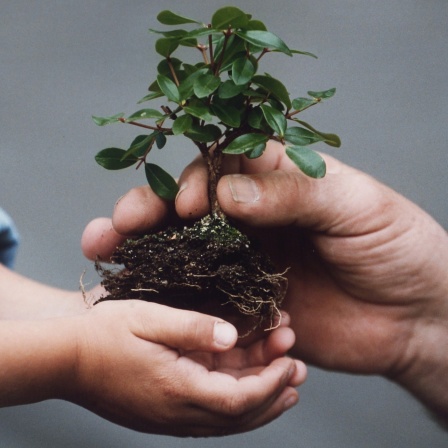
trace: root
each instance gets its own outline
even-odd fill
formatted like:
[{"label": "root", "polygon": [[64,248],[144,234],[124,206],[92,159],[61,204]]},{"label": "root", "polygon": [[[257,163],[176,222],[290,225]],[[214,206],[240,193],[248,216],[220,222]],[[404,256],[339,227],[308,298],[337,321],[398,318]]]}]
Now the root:
[{"label": "root", "polygon": [[235,313],[253,318],[256,322],[250,332],[256,328],[267,325],[266,331],[279,327],[281,320],[280,307],[286,292],[288,282],[284,272],[278,273],[266,254],[258,250],[248,238],[222,219],[208,217],[190,227],[180,228],[170,228],[153,235],[148,235],[138,240],[129,240],[113,254],[112,262],[125,267],[121,270],[110,270],[103,268],[98,260],[94,265],[102,278],[102,284],[109,294],[96,303],[106,300],[141,299],[179,308],[201,311],[221,316]]}]

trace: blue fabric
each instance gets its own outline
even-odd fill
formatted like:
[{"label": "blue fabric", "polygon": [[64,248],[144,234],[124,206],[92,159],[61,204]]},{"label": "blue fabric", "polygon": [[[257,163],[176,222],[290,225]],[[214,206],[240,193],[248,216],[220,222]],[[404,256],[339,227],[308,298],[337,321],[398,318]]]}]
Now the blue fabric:
[{"label": "blue fabric", "polygon": [[0,207],[0,263],[12,268],[17,250],[19,242],[19,236],[17,231],[12,220],[8,214]]}]

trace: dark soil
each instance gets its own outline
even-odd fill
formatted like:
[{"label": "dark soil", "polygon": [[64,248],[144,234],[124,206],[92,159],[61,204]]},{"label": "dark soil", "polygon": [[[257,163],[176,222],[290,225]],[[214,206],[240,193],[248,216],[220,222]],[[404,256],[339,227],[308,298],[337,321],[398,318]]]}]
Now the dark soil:
[{"label": "dark soil", "polygon": [[163,231],[136,239],[130,239],[114,253],[112,260],[115,264],[122,265],[122,269],[108,270],[97,261],[96,267],[102,277],[102,284],[109,294],[99,300],[138,299],[155,302],[179,308],[199,311],[226,317],[233,315],[251,316],[251,328],[260,326],[272,328],[279,313],[279,309],[287,288],[287,278],[277,272],[265,253],[257,249],[256,244],[224,220],[219,218],[213,218],[209,215],[193,225],[179,228],[171,227]]}]

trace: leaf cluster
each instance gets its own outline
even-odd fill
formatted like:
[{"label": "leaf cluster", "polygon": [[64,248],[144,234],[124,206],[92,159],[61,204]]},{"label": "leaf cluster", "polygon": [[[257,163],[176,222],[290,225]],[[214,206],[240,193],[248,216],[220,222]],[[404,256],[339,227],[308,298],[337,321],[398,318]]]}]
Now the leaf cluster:
[{"label": "leaf cluster", "polygon": [[[305,110],[335,95],[335,88],[322,91],[307,91],[308,97],[291,98],[284,84],[269,74],[259,72],[260,60],[271,52],[281,53],[288,56],[298,54],[316,58],[312,53],[292,49],[278,36],[267,30],[266,25],[238,8],[229,6],[217,10],[208,25],[166,10],[156,17],[161,24],[176,27],[167,31],[149,30],[158,36],[154,49],[162,58],[157,68],[157,78],[149,85],[149,93],[138,102],[145,103],[161,98],[168,103],[158,108],[144,108],[127,116],[119,114],[108,117],[93,117],[95,123],[101,126],[116,122],[127,123],[145,129],[146,133],[136,137],[127,149],[107,148],[97,153],[96,160],[103,167],[113,170],[144,164],[147,179],[153,190],[165,199],[173,199],[177,192],[177,185],[173,178],[161,168],[146,160],[153,147],[163,148],[171,136],[183,135],[194,143],[206,159],[224,154],[244,154],[250,158],[261,157],[269,140],[276,140],[285,145],[286,154],[303,172],[312,177],[319,178],[325,176],[325,164],[321,156],[309,146],[321,142],[339,148],[341,139],[336,135],[319,131],[297,116]],[[183,61],[175,56],[184,46],[198,49],[199,59],[191,63]],[[180,25],[187,25],[189,29],[179,28]]]}]

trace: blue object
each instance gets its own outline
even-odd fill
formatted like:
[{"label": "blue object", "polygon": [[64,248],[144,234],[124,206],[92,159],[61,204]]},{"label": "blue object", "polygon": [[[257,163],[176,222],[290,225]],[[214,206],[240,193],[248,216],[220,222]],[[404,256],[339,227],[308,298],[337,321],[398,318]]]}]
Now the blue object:
[{"label": "blue object", "polygon": [[0,263],[10,268],[13,267],[16,254],[19,242],[19,236],[17,231],[12,220],[8,214],[0,207]]}]

